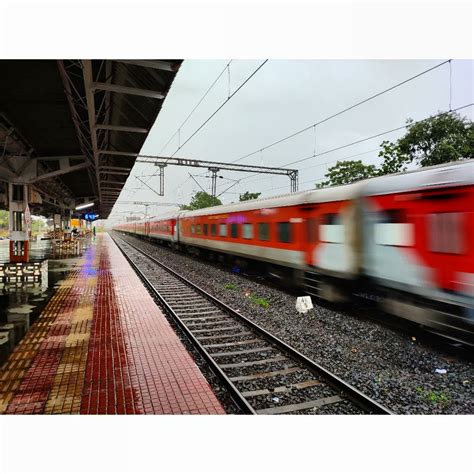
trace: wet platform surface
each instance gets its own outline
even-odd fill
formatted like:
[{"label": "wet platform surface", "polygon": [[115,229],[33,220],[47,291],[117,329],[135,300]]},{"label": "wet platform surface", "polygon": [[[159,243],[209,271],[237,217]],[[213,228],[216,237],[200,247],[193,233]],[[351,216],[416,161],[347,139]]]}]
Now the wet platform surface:
[{"label": "wet platform surface", "polygon": [[98,235],[95,243],[89,248],[61,283],[36,321],[2,367],[0,374],[0,413],[45,414],[184,414],[188,413],[215,414],[225,412],[208,383],[131,267],[108,235]]}]

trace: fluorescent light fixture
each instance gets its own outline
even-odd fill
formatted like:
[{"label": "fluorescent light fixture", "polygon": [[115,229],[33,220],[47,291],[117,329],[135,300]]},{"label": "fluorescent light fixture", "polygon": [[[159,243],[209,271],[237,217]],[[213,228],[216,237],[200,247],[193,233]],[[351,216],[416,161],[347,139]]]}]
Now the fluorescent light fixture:
[{"label": "fluorescent light fixture", "polygon": [[89,202],[75,207],[75,210],[80,210],[88,208],[94,206],[95,203],[93,202]]}]

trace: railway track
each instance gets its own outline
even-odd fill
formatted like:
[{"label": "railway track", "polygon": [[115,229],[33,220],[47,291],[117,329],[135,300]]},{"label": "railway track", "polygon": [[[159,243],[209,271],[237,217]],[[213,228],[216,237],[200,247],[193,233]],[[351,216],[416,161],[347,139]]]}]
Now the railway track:
[{"label": "railway track", "polygon": [[244,414],[326,414],[330,413],[353,414],[359,413],[390,414],[390,411],[268,332],[134,245],[114,235],[113,239],[129,262],[151,291],[159,300],[168,314],[180,328],[206,361],[228,391],[234,402]]},{"label": "railway track", "polygon": [[[323,299],[316,293],[307,290],[306,293],[317,299],[318,304],[328,305],[362,320],[368,320],[403,334],[424,343],[437,350],[442,351],[465,360],[474,361],[474,342],[463,339],[456,338],[409,320],[400,318],[384,311],[377,303],[379,296],[372,294],[351,294],[354,299],[350,304],[345,303],[339,304],[329,303]],[[276,280],[269,280],[261,275],[244,273],[242,276],[257,283],[263,283],[270,288],[274,288],[296,297],[299,293]],[[133,236],[150,244],[155,245],[177,255],[182,255],[182,252],[145,240],[139,236]],[[230,269],[224,265],[211,262],[219,268]],[[197,257],[186,255],[190,258],[200,261]]]}]

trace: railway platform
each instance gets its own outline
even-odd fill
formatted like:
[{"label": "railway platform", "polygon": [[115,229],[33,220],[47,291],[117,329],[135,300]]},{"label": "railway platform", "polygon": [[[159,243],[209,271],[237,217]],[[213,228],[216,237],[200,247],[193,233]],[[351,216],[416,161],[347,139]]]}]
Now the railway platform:
[{"label": "railway platform", "polygon": [[10,355],[0,370],[0,413],[7,414],[225,414],[224,410],[205,378],[127,261],[108,234],[99,234],[94,242],[62,281],[35,323]]}]

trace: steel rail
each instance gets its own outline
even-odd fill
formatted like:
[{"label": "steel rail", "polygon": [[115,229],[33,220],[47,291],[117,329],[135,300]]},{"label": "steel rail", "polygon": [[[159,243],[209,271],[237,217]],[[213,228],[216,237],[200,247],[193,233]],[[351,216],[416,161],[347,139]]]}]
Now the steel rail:
[{"label": "steel rail", "polygon": [[[191,343],[199,352],[211,368],[211,369],[228,391],[232,399],[238,408],[245,414],[256,414],[255,411],[232,382],[217,364],[208,352],[195,337],[176,313],[170,306],[164,298],[155,288],[146,276],[132,260],[117,242],[115,237],[111,236],[119,249],[148,288],[159,300],[165,310],[173,319],[180,328]],[[124,240],[124,242],[145,256],[151,258],[145,253]]]},{"label": "steel rail", "polygon": [[[270,333],[260,326],[244,316],[164,264],[141,249],[127,241],[120,239],[128,245],[200,294],[224,311],[243,323],[261,335],[264,339],[278,347],[292,358],[300,363],[314,375],[324,377],[326,383],[340,393],[342,392],[347,399],[366,412],[376,414],[394,414],[390,410],[383,406],[337,376]],[[225,384],[231,386],[232,391],[239,391],[222,371],[214,361],[212,357],[190,332],[189,330],[159,293],[153,288],[153,292],[157,294],[160,300],[164,303],[166,310],[170,312],[189,338],[203,355],[207,362],[211,361],[212,369],[217,371],[222,381],[226,380]],[[255,413],[253,409],[239,392],[237,399]],[[117,244],[128,261],[132,261]],[[146,277],[144,277],[145,282],[153,287]],[[133,267],[137,269],[136,265],[132,263]],[[143,273],[138,269],[139,274]]]}]

